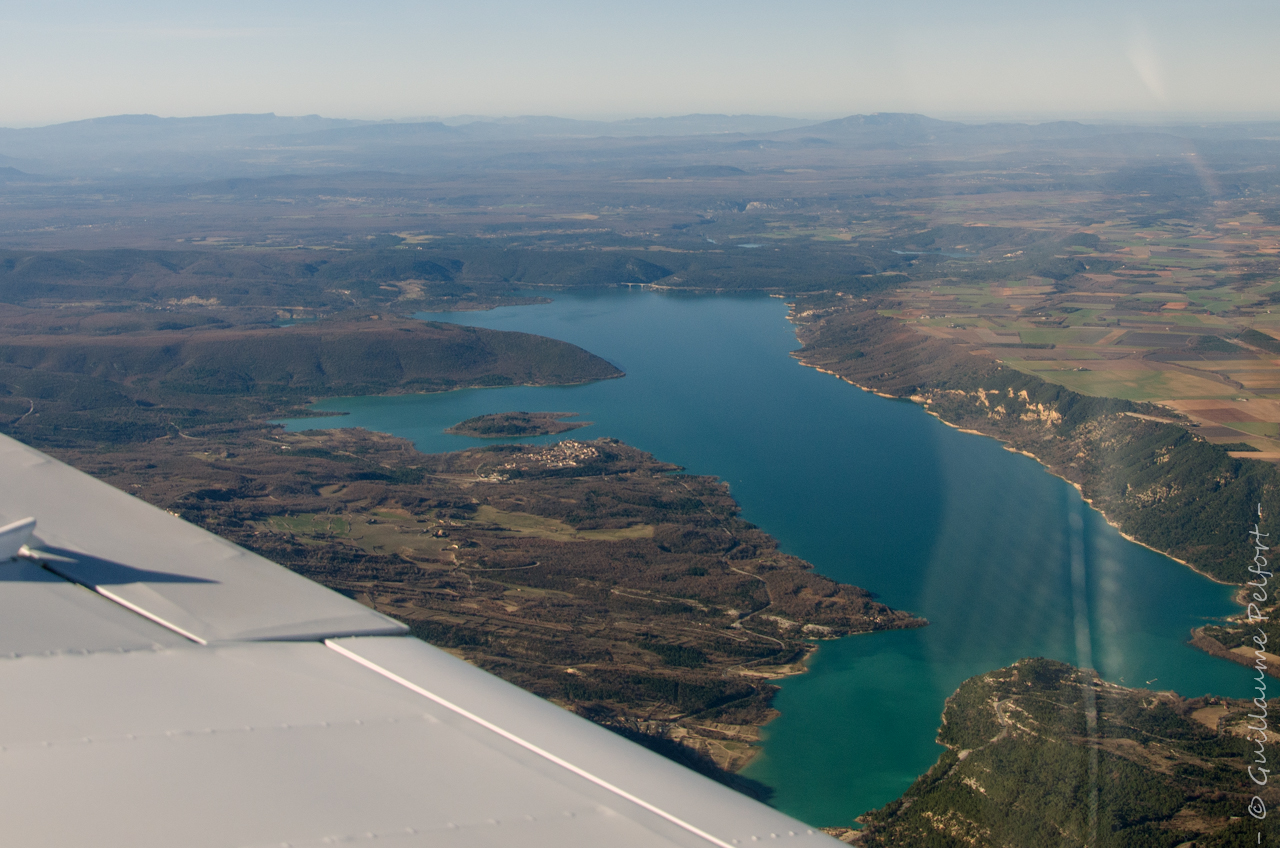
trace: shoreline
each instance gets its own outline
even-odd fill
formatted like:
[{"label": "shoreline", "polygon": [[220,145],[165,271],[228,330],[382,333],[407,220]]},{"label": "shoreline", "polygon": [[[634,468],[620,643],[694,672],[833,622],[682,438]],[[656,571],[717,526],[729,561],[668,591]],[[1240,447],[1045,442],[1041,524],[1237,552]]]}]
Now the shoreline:
[{"label": "shoreline", "polygon": [[[919,405],[926,414],[931,415],[946,426],[964,433],[993,439],[1001,444],[1004,450],[1031,458],[1046,472],[1062,480],[1075,488],[1084,503],[1098,514],[1126,540],[1167,558],[1183,566],[1217,585],[1236,587],[1231,600],[1242,609],[1227,619],[1234,620],[1244,611],[1246,587],[1214,577],[1193,564],[1144,542],[1123,530],[1116,521],[1084,494],[1082,485],[1066,477],[1033,453],[1013,446],[997,436],[961,426],[948,421],[936,412],[924,406],[924,398],[917,396],[905,398],[870,389],[834,372],[806,362],[796,351],[792,354],[800,364],[826,374],[830,374],[865,392],[894,400],[909,400]],[[1201,626],[1193,629],[1185,644],[1219,659],[1246,666],[1252,666],[1252,661],[1227,649],[1215,640],[1205,635]],[[1268,674],[1274,677],[1280,677],[1280,671],[1268,668]]]},{"label": "shoreline", "polygon": [[[1212,656],[1256,670],[1256,664],[1253,652],[1239,653],[1222,645],[1218,640],[1204,633],[1204,626],[1193,628],[1188,644]],[[1280,667],[1269,662],[1263,670],[1269,677],[1280,678]],[[1274,656],[1267,653],[1268,658]]]},{"label": "shoreline", "polygon": [[[782,714],[772,702],[776,691],[768,699],[769,716],[762,721],[750,721],[739,724],[702,723],[694,726],[680,724],[678,720],[657,720],[632,717],[617,723],[601,723],[606,727],[622,732],[644,725],[650,729],[640,731],[677,744],[707,757],[729,778],[728,785],[745,794],[752,795],[751,778],[737,778],[745,784],[738,785],[732,781],[764,752],[762,730]],[[888,626],[881,625],[837,635],[803,634],[799,657],[781,664],[763,664],[754,668],[747,664],[739,664],[725,670],[725,676],[772,683],[791,677],[809,673],[811,661],[822,642],[929,625],[928,620],[909,612],[893,609],[905,615],[901,622]],[[369,434],[407,442],[406,438],[384,430],[368,429]],[[475,664],[464,650],[437,645],[460,659]],[[339,425],[324,431],[358,431],[366,428]],[[563,708],[575,713],[571,702],[548,698]],[[452,449],[434,455],[444,456],[463,453],[470,447]],[[774,638],[743,625],[741,629],[766,639]],[[742,746],[737,752],[720,744],[727,741]],[[288,425],[288,419],[266,422],[274,426]],[[423,455],[422,451],[409,442],[411,452]],[[552,415],[580,415],[575,412]],[[736,623],[744,623],[749,616],[745,616]],[[382,608],[383,613],[393,615],[391,611]],[[723,485],[721,477],[712,478]],[[700,728],[712,731],[705,735]],[[332,415],[345,415],[349,413],[328,413]]]},{"label": "shoreline", "polygon": [[[960,432],[992,439],[1000,443],[1004,450],[1031,458],[1038,463],[1045,472],[1067,483],[1077,490],[1083,502],[1096,512],[1125,539],[1163,556],[1188,568],[1197,574],[1219,585],[1240,586],[1212,576],[1186,561],[1142,541],[1127,533],[1103,510],[1084,494],[1080,484],[1066,477],[1033,453],[1012,446],[1006,441],[997,436],[977,430],[963,427],[947,420],[935,411],[922,407],[923,411],[947,426]],[[863,386],[835,372],[813,365],[793,353],[799,363],[821,373],[829,374],[865,392],[888,399],[910,401],[920,405],[915,396],[907,397],[892,395]]]},{"label": "shoreline", "polygon": [[[765,751],[761,731],[781,715],[770,696],[769,703],[770,716],[764,721],[733,726],[742,737],[734,739],[747,749],[738,755],[740,762],[720,764],[720,758],[715,756],[714,749],[720,739],[714,735],[705,737],[674,721],[662,729],[662,738],[708,756],[719,765],[725,775],[737,776]],[[811,662],[823,642],[929,625],[928,620],[909,612],[907,621],[917,623],[895,626],[882,626],[835,636],[806,635],[802,656],[782,665],[766,665],[757,669],[741,666],[728,670],[729,675],[770,683],[809,673]],[[291,433],[290,426],[296,422],[305,429],[303,422],[323,418],[349,416],[351,412],[341,411],[315,410],[315,405],[325,401],[346,399],[350,397],[388,397],[415,394],[423,395],[440,394],[463,390],[512,388],[516,385],[536,387],[582,385],[627,376],[620,368],[618,374],[571,383],[525,383],[502,386],[479,385],[471,386],[458,386],[430,391],[390,391],[372,395],[350,396],[320,396],[308,398],[305,406],[299,408],[307,413],[302,417],[274,418],[265,419],[269,425],[281,427]],[[405,438],[384,430],[368,431],[395,439]],[[358,430],[363,428],[340,424],[332,428],[323,429]],[[575,424],[567,432],[595,422],[565,422]],[[902,400],[889,394],[871,392],[887,399]],[[465,661],[471,662],[462,652],[449,651]],[[443,453],[458,453],[468,448],[453,448]],[[496,439],[524,437],[503,435],[490,438]],[[580,412],[549,414],[578,416]],[[467,434],[457,434],[479,440],[485,438]],[[726,725],[718,730],[725,734],[730,726]],[[750,790],[738,789],[750,795]],[[414,445],[413,451],[422,452]]]}]

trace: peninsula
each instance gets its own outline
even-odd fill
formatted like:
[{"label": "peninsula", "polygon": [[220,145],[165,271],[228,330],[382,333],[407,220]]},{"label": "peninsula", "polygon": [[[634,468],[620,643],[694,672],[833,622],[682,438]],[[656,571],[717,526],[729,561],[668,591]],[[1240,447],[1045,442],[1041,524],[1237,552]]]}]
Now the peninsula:
[{"label": "peninsula", "polygon": [[925,625],[925,621],[879,603],[868,591],[815,574],[809,563],[781,552],[774,538],[740,518],[726,486],[715,478],[691,475],[611,438],[540,446],[502,445],[424,456],[403,439],[361,430],[338,429],[285,433],[276,427],[236,425],[208,426],[150,442],[141,450],[60,452],[90,473],[409,624],[417,636],[745,792],[766,797],[768,788],[733,774],[755,754],[760,728],[776,714],[771,705],[777,677],[801,672],[815,640]]},{"label": "peninsula", "polygon": [[343,316],[284,327],[265,326],[255,321],[181,321],[158,313],[88,313],[77,310],[0,310],[0,425],[7,434],[44,449],[62,447],[122,448],[211,423],[310,413],[306,404],[322,396],[446,391],[460,388],[517,385],[566,385],[622,377],[622,372],[604,360],[570,343],[533,335],[376,315]]}]

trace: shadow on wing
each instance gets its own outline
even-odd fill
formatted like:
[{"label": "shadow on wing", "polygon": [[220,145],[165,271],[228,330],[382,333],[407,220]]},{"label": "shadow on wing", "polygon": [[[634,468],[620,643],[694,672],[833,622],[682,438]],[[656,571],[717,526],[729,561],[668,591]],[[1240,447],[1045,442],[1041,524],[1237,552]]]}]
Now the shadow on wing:
[{"label": "shadow on wing", "polygon": [[[217,583],[218,581],[182,574],[138,568],[80,552],[51,547],[42,547],[34,552],[44,567],[55,574],[74,582],[89,586],[121,585],[139,583]],[[0,575],[0,580],[7,579]]]}]

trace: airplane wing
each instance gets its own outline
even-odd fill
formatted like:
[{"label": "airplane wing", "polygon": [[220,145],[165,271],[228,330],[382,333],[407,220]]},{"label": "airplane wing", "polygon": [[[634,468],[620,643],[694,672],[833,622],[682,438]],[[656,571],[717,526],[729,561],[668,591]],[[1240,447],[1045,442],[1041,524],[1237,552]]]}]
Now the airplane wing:
[{"label": "airplane wing", "polygon": [[711,781],[408,635],[403,625],[4,436],[0,436],[0,834],[5,845],[158,847],[382,845],[399,846],[654,846],[839,845],[826,835]]}]

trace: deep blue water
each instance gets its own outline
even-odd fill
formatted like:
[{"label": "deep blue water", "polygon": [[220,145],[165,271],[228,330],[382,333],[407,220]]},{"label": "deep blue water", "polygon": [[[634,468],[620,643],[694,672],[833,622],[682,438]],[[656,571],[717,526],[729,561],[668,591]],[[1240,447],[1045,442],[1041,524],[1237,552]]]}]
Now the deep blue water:
[{"label": "deep blue water", "polygon": [[799,364],[787,354],[798,346],[782,300],[764,297],[688,297],[612,289],[601,293],[557,295],[553,304],[420,317],[544,335],[576,343],[625,369],[627,377],[583,386],[467,390],[433,395],[332,399],[317,408],[351,413],[347,417],[290,421],[290,429],[358,425],[407,437],[425,452],[455,450],[479,441],[441,433],[444,428],[474,415],[513,410],[578,412],[594,426],[537,442],[613,436],[696,473],[717,475],[729,483],[745,517],[779,539],[785,550],[812,562],[821,573],[871,589],[886,603],[930,619],[928,628],[823,642],[806,674],[784,680],[776,704],[783,714],[766,728],[764,751],[745,773],[775,788],[774,806],[815,825],[839,824],[896,798],[941,752],[934,739],[944,699],[966,678],[1033,655],[1093,666],[1111,681],[1195,695],[1248,696],[1249,670],[1202,654],[1185,644],[1190,628],[1234,611],[1229,590],[1158,554],[1124,540],[1064,482],[992,440],[951,429],[908,402],[883,399]]}]

